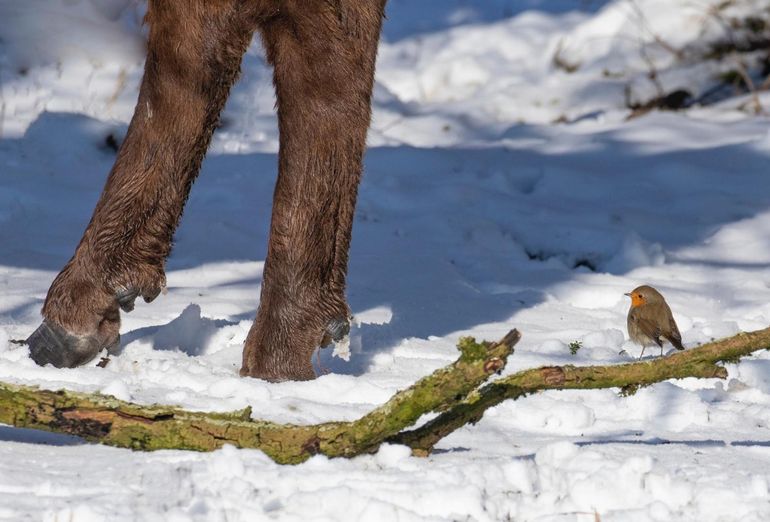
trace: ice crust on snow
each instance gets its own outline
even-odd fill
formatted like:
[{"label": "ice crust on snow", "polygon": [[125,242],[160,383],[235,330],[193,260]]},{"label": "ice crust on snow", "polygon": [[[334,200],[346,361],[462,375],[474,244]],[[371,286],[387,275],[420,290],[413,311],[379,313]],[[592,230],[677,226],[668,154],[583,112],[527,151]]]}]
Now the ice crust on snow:
[{"label": "ice crust on snow", "polygon": [[[198,181],[194,186],[168,262],[168,294],[123,316],[121,352],[104,368],[40,369],[12,339],[24,338],[36,327],[47,288],[76,245],[114,159],[106,138],[123,139],[142,76],[144,3],[131,0],[0,1],[0,77],[0,381],[107,394],[144,404],[163,403],[201,411],[229,411],[251,406],[255,418],[303,424],[356,419],[421,377],[455,359],[458,336],[497,339],[513,326],[525,333],[505,372],[556,364],[607,364],[631,361],[640,353],[626,335],[627,292],[641,283],[653,284],[666,295],[687,347],[770,323],[770,201],[768,120],[739,110],[746,97],[680,113],[655,112],[626,122],[624,87],[639,101],[656,92],[648,77],[648,60],[654,60],[663,88],[700,88],[719,70],[717,63],[681,64],[654,39],[683,47],[721,31],[706,13],[717,1],[389,0],[377,70],[372,125],[354,228],[347,296],[357,320],[351,330],[348,361],[322,349],[318,380],[273,384],[238,377],[242,347],[256,309],[265,256],[278,143],[271,75],[258,40],[249,50]],[[209,454],[169,451],[142,453],[86,444],[76,438],[0,426],[0,520],[475,520],[714,520],[764,521],[770,518],[770,354],[764,352],[728,367],[727,381],[684,379],[662,383],[622,398],[613,390],[547,392],[499,405],[475,425],[452,434],[426,459],[414,458],[405,447],[384,444],[377,453],[345,461],[317,456],[298,466],[278,466],[259,451],[225,447]],[[731,16],[756,12],[765,4],[743,0],[730,7]],[[578,68],[571,74],[553,65],[555,54]]]}]

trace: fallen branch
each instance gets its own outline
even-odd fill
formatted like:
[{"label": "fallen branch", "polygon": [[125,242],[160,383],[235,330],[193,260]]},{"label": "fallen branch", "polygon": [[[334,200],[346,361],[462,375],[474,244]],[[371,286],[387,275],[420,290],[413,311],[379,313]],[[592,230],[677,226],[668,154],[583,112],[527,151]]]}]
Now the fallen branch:
[{"label": "fallen branch", "polygon": [[[111,397],[64,391],[53,392],[30,387],[0,383],[0,423],[76,435],[95,442],[141,450],[180,449],[207,451],[229,444],[244,448],[259,448],[278,463],[298,463],[315,454],[349,457],[376,450],[383,441],[409,445],[416,454],[428,455],[439,440],[466,424],[477,422],[487,409],[509,399],[516,399],[541,390],[620,388],[627,393],[633,393],[638,387],[676,378],[725,378],[728,372],[716,363],[735,361],[758,350],[770,349],[769,329],[741,334],[669,356],[647,361],[607,366],[552,366],[522,371],[477,388],[492,374],[502,370],[520,336],[515,329],[497,344],[477,343],[471,338],[462,339],[458,345],[461,355],[459,359],[393,396],[387,403],[355,421],[304,426],[284,425],[251,419],[251,408],[231,413],[199,413],[163,406],[143,406],[119,401]],[[416,422],[422,414],[441,411],[439,416],[415,430],[401,431]]]},{"label": "fallen branch", "polygon": [[198,413],[165,406],[144,406],[120,401],[110,396],[64,391],[54,392],[33,387],[0,383],[0,423],[16,426],[77,435],[91,441],[138,450],[179,449],[210,451],[228,443],[243,448],[259,448],[278,463],[299,463],[316,454],[350,457],[375,450],[383,441],[415,423],[421,415],[434,411],[446,411],[463,399],[491,375],[501,370],[520,337],[518,331],[512,330],[498,343],[477,343],[471,338],[464,338],[457,344],[461,354],[458,360],[422,379],[409,388],[398,392],[389,401],[356,421],[327,423],[307,426],[285,425],[251,419],[251,409],[228,413]]},{"label": "fallen branch", "polygon": [[703,378],[727,378],[726,368],[716,365],[721,362],[736,362],[742,357],[763,349],[770,349],[770,328],[748,333],[743,333],[668,356],[646,361],[617,365],[574,367],[570,365],[542,367],[518,372],[490,383],[471,393],[457,405],[415,430],[402,432],[390,438],[389,442],[409,445],[416,455],[428,455],[437,442],[460,427],[480,420],[486,410],[506,400],[515,400],[526,395],[543,390],[620,388],[624,393],[633,393],[640,387],[667,380],[690,377]]}]

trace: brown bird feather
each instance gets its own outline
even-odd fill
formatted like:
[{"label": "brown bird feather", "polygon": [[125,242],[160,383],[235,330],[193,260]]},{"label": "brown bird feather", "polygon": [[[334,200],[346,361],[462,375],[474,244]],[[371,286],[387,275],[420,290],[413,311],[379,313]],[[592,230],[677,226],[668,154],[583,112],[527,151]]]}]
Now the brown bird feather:
[{"label": "brown bird feather", "polygon": [[681,340],[681,335],[668,305],[662,295],[653,287],[643,284],[627,294],[632,300],[627,319],[627,326],[630,339],[642,346],[642,355],[647,346],[658,345],[661,349],[662,356],[663,340],[669,341],[677,350],[684,350]]}]

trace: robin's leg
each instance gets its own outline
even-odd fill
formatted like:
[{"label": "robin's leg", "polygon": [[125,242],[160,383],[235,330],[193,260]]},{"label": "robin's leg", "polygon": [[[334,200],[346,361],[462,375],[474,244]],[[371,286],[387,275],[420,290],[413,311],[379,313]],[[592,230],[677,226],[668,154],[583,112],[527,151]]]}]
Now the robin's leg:
[{"label": "robin's leg", "polygon": [[141,296],[148,302],[155,298],[165,285],[164,262],[170,251],[172,236],[230,88],[238,73],[242,56],[250,42],[260,16],[258,9],[275,10],[260,0],[255,0],[246,9],[240,0],[150,0],[148,7],[149,38],[145,71],[136,108],[126,136],[91,220],[72,258],[58,275],[49,290],[43,309],[44,323],[28,340],[32,357],[39,365],[50,363],[58,367],[73,367],[89,361],[102,349],[117,347],[119,340],[120,309],[131,311],[135,297]]},{"label": "robin's leg", "polygon": [[646,346],[643,345],[642,348],[642,350],[639,357],[639,360],[641,360],[643,356],[644,351],[646,347]]},{"label": "robin's leg", "polygon": [[280,13],[261,27],[269,62],[273,64],[280,132],[279,174],[275,190],[268,254],[263,277],[259,310],[244,347],[241,374],[270,380],[313,379],[312,352],[325,338],[340,338],[347,332],[349,312],[344,293],[352,223],[369,120],[376,52],[385,0],[287,0],[282,2]]}]

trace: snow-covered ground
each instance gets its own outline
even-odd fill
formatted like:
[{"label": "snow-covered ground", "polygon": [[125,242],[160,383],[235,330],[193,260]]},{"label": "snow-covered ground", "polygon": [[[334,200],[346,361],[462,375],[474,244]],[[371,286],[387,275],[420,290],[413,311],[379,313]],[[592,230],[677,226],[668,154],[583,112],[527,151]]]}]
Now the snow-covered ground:
[{"label": "snow-covered ground", "polygon": [[[494,340],[514,326],[525,334],[505,372],[548,364],[621,363],[639,355],[624,331],[629,289],[647,282],[667,296],[687,346],[770,324],[770,126],[745,95],[681,112],[652,112],[627,121],[626,101],[643,102],[656,95],[650,63],[664,92],[686,88],[696,97],[713,87],[715,75],[734,66],[729,60],[696,61],[698,46],[724,31],[708,0],[390,0],[380,52],[370,144],[354,229],[348,293],[356,317],[350,362],[321,353],[322,364],[333,371],[311,382],[272,384],[238,377],[241,347],[256,309],[276,167],[277,136],[270,73],[258,44],[252,46],[190,200],[168,266],[169,294],[123,317],[122,352],[105,368],[39,369],[11,339],[24,338],[37,326],[46,289],[77,244],[115,155],[106,138],[121,138],[132,112],[142,69],[142,4],[131,0],[0,0],[0,381],[106,393],[125,400],[174,404],[197,410],[231,410],[252,405],[255,417],[297,423],[356,418],[424,375],[456,358],[455,341],[464,334]],[[669,381],[621,398],[615,390],[543,393],[495,407],[477,424],[447,437],[430,458],[413,458],[404,447],[385,446],[375,455],[346,460],[316,457],[299,466],[277,466],[259,451],[227,448],[208,454],[173,451],[142,453],[93,445],[74,438],[0,426],[0,520],[191,520],[597,520],[770,520],[770,352],[728,366],[729,379]],[[761,0],[740,0],[732,9],[735,16],[768,8]],[[574,356],[569,351],[573,340],[583,344]],[[770,109],[770,96],[758,97]]]}]

